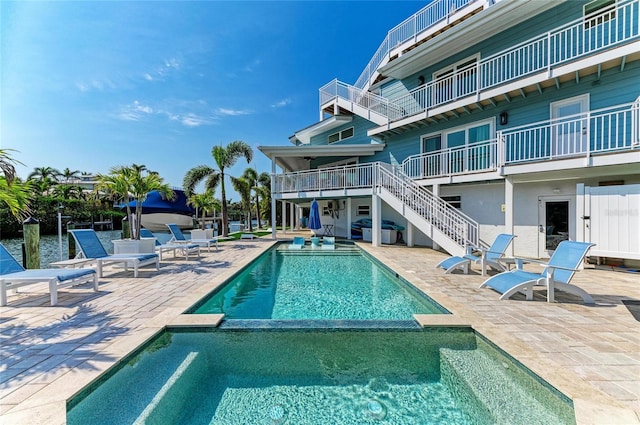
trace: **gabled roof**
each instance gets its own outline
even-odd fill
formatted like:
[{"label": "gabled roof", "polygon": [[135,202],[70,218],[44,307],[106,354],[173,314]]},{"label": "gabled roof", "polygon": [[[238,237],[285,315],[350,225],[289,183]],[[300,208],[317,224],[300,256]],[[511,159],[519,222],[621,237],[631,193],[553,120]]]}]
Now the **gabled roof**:
[{"label": "gabled roof", "polygon": [[292,146],[259,146],[258,149],[271,159],[275,160],[276,164],[286,172],[304,170],[310,169],[310,160],[320,157],[347,158],[365,156],[370,156],[383,150],[386,144],[382,143],[373,143],[371,144],[316,145]]},{"label": "gabled roof", "polygon": [[349,115],[335,115],[297,131],[296,131],[290,139],[291,142],[295,144],[296,140],[303,144],[308,145],[310,142],[311,137],[341,126],[352,121],[353,117]]}]

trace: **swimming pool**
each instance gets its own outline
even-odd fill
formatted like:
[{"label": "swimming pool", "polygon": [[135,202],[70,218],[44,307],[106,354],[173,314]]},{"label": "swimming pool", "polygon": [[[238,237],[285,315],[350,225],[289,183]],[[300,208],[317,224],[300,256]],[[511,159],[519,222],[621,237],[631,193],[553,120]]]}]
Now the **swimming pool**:
[{"label": "swimming pool", "polygon": [[570,401],[515,363],[468,328],[423,330],[414,325],[403,329],[280,329],[222,328],[195,332],[163,332],[142,350],[126,359],[110,371],[103,380],[68,403],[68,425],[93,423],[108,424],[136,423],[157,424],[440,424],[562,424],[576,423]]},{"label": "swimming pool", "polygon": [[287,250],[286,245],[273,248],[265,253],[234,278],[189,311],[198,314],[225,313],[225,319],[320,319],[341,320],[348,319],[371,320],[376,319],[399,320],[411,319],[414,314],[446,314],[446,310],[381,264],[366,255],[358,248],[352,245],[341,245],[338,250],[329,251],[306,249],[293,251]]}]

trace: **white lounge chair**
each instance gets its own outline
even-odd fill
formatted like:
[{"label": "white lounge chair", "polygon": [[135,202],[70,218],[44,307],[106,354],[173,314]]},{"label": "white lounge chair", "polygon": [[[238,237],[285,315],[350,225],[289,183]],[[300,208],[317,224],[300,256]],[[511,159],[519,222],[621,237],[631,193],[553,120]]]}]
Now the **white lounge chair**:
[{"label": "white lounge chair", "polygon": [[51,306],[56,305],[58,300],[57,293],[58,289],[89,282],[93,282],[93,290],[98,292],[98,281],[96,271],[90,268],[56,269],[35,269],[25,270],[7,250],[1,243],[0,245],[0,306],[5,306],[7,303],[7,292],[8,290],[39,283],[47,282],[49,287]]},{"label": "white lounge chair", "polygon": [[162,260],[162,254],[165,252],[171,252],[175,258],[177,253],[178,253],[184,256],[187,261],[190,254],[194,254],[199,257],[200,255],[200,245],[193,243],[171,243],[161,244],[152,232],[148,229],[142,228],[140,232],[141,237],[148,238],[155,238],[155,252],[159,255],[159,259]]},{"label": "white lounge chair", "polygon": [[500,299],[506,299],[518,292],[524,292],[528,301],[533,299],[533,286],[543,284],[547,287],[547,302],[555,302],[555,290],[564,291],[581,297],[586,304],[593,304],[594,300],[586,291],[569,283],[576,271],[578,271],[590,247],[596,245],[591,243],[568,241],[562,241],[558,246],[546,265],[542,273],[533,273],[522,270],[522,262],[517,262],[517,269],[495,275],[485,281],[480,287],[489,287],[502,294]]},{"label": "white lounge chair", "polygon": [[207,245],[207,250],[209,253],[211,245],[215,245],[216,251],[218,248],[218,239],[214,238],[208,239],[209,238],[201,239],[187,239],[181,231],[177,224],[166,224],[172,234],[172,238],[170,239],[169,243],[194,243],[200,245]]},{"label": "white lounge chair", "polygon": [[327,250],[325,249],[333,250],[336,248],[335,243],[335,237],[324,236],[322,239],[322,243],[321,248]]},{"label": "white lounge chair", "polygon": [[[486,267],[488,266],[499,271],[506,271],[505,266],[498,261],[503,256],[511,242],[516,236],[509,234],[499,234],[490,247],[486,249],[471,247],[467,247],[467,253],[463,256],[452,256],[440,262],[435,266],[445,269],[445,273],[450,273],[457,269],[462,269],[465,274],[468,274],[471,263],[481,264],[482,270],[482,275],[485,275]],[[472,253],[474,249],[481,252],[481,256],[473,255]]]},{"label": "white lounge chair", "polygon": [[90,229],[81,229],[79,230],[69,230],[69,232],[74,238],[80,250],[80,254],[85,258],[94,260],[97,264],[97,270],[99,278],[103,276],[103,266],[115,263],[124,265],[125,271],[127,271],[129,266],[133,267],[134,271],[134,277],[138,277],[138,268],[147,265],[155,265],[157,271],[159,268],[159,257],[156,253],[136,254],[117,254],[109,255],[100,241],[94,230]]}]

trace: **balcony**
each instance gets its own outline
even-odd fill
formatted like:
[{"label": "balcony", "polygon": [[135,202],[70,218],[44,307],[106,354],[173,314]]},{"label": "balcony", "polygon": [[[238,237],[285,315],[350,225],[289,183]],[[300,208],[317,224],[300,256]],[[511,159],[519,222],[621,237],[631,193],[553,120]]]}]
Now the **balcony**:
[{"label": "balcony", "polygon": [[410,156],[402,162],[403,173],[414,179],[434,179],[446,177],[465,176],[481,173],[493,173],[496,179],[504,167],[514,167],[525,164],[536,164],[533,170],[542,170],[557,167],[549,163],[554,161],[579,158],[585,159],[579,163],[585,165],[591,157],[614,153],[640,152],[640,96],[634,103],[619,105],[586,113],[516,127],[498,133],[496,138],[459,147],[446,149]]}]

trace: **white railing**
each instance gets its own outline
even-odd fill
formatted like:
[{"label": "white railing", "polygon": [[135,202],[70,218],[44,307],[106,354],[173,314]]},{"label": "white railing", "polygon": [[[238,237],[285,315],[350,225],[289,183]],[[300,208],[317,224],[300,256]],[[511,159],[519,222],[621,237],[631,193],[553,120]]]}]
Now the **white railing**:
[{"label": "white railing", "polygon": [[[566,63],[633,40],[640,38],[640,0],[621,0],[607,10],[579,19],[504,50],[445,77],[429,82],[393,100],[387,100],[379,96],[375,96],[375,105],[385,104],[376,110],[390,121],[396,121],[471,95],[477,96],[483,91],[536,73],[547,72]],[[355,103],[365,96],[357,84],[347,91],[332,90],[338,95]],[[321,88],[321,104],[325,103],[327,97],[322,91],[333,83]]]},{"label": "white railing", "polygon": [[478,223],[455,208],[445,201],[417,183],[397,169],[393,170],[388,164],[377,167],[378,176],[376,180],[378,185],[384,188],[398,199],[402,201],[405,207],[409,208],[432,225],[463,249],[469,246],[479,246],[479,227]]},{"label": "white railing", "polygon": [[414,179],[425,178],[432,178],[496,170],[498,165],[497,139],[492,139],[463,146],[451,148],[410,156],[405,159],[401,166],[404,174]]},{"label": "white railing", "polygon": [[479,0],[435,0],[413,15],[389,31],[387,35],[353,86],[360,89],[367,89],[370,83],[372,77],[386,58],[390,55],[391,51],[398,46],[408,41],[413,40],[420,34],[439,23],[445,21],[456,12],[466,6]]},{"label": "white railing", "polygon": [[498,132],[496,139],[410,156],[405,159],[401,166],[404,174],[414,179],[442,177],[480,172],[496,171],[500,166],[520,163],[559,159],[578,156],[587,157],[604,153],[634,149],[640,147],[640,97],[633,103],[623,104],[566,117],[533,123]]},{"label": "white railing", "polygon": [[320,88],[320,104],[323,105],[339,97],[346,100],[351,103],[372,111],[384,116],[389,116],[388,106],[389,102],[386,98],[344,83],[337,80],[333,80]]},{"label": "white railing", "polygon": [[368,164],[332,167],[288,173],[275,176],[275,184],[274,193],[315,192],[322,191],[367,188],[373,187],[374,181],[374,163],[366,163]]},{"label": "white railing", "polygon": [[402,201],[409,208],[429,222],[461,247],[465,247],[471,244],[477,246],[478,240],[478,224],[474,221],[444,201],[416,183],[398,169],[383,163],[369,163],[365,164],[334,167],[275,175],[273,193],[281,194],[286,193],[317,192],[354,189],[382,187]]}]

